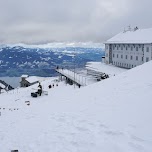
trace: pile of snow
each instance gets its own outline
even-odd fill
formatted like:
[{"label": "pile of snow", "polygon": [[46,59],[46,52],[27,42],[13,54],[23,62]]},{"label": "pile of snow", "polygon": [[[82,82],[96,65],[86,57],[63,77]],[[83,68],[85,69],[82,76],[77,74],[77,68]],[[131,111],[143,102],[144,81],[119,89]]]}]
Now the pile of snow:
[{"label": "pile of snow", "polygon": [[[48,91],[48,96],[43,95],[37,98],[31,98],[30,93],[36,89],[37,85],[26,88],[17,89],[5,94],[0,95],[0,109],[1,107],[0,126],[0,151],[7,152],[13,149],[17,149],[20,151],[37,152],[47,151],[60,152],[58,151],[67,152],[67,151],[78,152],[152,152],[152,122],[151,118],[152,112],[152,80],[151,73],[152,61],[149,62],[116,76],[86,87],[78,88],[63,83],[65,82],[58,82],[52,79],[43,81],[42,86],[44,90]],[[48,85],[55,84],[55,88],[48,89]],[[24,101],[30,101],[30,106],[28,106]]]},{"label": "pile of snow", "polygon": [[86,69],[91,70],[93,70],[99,72],[105,73],[109,75],[110,76],[118,75],[119,74],[128,70],[128,69],[121,68],[110,64],[106,64],[101,62],[87,62],[86,67]]},{"label": "pile of snow", "polygon": [[37,77],[35,76],[31,76],[27,78],[26,77],[26,81],[28,81],[30,83],[38,82],[39,81]]}]

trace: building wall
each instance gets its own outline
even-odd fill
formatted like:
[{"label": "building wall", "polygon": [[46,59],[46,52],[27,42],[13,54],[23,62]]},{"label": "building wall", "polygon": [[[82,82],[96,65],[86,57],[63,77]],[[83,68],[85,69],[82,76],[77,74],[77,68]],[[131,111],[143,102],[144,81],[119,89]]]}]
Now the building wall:
[{"label": "building wall", "polygon": [[30,83],[27,81],[22,79],[22,81],[20,83],[20,87],[26,87],[30,86]]},{"label": "building wall", "polygon": [[[132,68],[139,65],[143,64],[143,63],[152,59],[152,48],[151,44],[106,44],[105,47],[105,57],[106,55],[105,62],[106,64],[110,64],[109,57],[110,54],[108,53],[110,52],[109,48],[112,48],[112,64],[121,67],[128,68]],[[148,48],[150,49],[147,49]]]},{"label": "building wall", "polygon": [[105,63],[108,64],[109,64],[109,44],[105,44]]},{"label": "building wall", "polygon": [[150,44],[145,44],[144,51],[144,62],[149,62],[147,61],[152,60],[152,45]]},{"label": "building wall", "polygon": [[37,83],[39,83],[39,81],[34,81],[36,82],[31,83],[26,80],[22,80],[20,83],[20,87],[28,87]]}]

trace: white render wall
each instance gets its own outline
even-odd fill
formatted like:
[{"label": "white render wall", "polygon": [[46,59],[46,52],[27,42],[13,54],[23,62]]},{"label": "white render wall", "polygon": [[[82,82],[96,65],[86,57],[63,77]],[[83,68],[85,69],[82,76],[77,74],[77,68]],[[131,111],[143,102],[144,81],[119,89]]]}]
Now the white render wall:
[{"label": "white render wall", "polygon": [[[152,60],[152,45],[150,44],[105,44],[105,62],[106,64],[110,64],[109,59],[109,48],[112,48],[112,64],[121,67],[128,68],[132,68],[136,66],[140,65],[147,61]],[[148,47],[149,49],[146,48]]]},{"label": "white render wall", "polygon": [[[144,51],[144,62],[148,62],[150,60],[152,60],[152,45],[150,44],[145,44]],[[150,49],[147,49],[148,48]],[[147,60],[147,59],[148,59],[149,60]]]},{"label": "white render wall", "polygon": [[105,63],[108,64],[109,64],[109,45],[107,43],[105,46]]}]

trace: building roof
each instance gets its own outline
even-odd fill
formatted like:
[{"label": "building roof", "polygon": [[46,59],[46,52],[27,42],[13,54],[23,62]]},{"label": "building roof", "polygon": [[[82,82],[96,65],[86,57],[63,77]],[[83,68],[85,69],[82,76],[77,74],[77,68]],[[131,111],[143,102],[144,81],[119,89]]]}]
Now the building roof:
[{"label": "building roof", "polygon": [[124,31],[118,34],[105,42],[105,44],[125,44],[123,43],[128,44],[147,44],[152,43],[152,28],[148,28],[150,29],[140,29],[132,30],[130,29],[126,31]]},{"label": "building roof", "polygon": [[31,76],[27,78],[26,77],[26,81],[30,82],[28,83],[33,83],[39,81],[37,77],[35,76]]},{"label": "building roof", "polygon": [[29,76],[27,75],[22,75],[21,78],[27,78]]},{"label": "building roof", "polygon": [[0,83],[0,88],[2,89],[6,87],[4,85]]}]

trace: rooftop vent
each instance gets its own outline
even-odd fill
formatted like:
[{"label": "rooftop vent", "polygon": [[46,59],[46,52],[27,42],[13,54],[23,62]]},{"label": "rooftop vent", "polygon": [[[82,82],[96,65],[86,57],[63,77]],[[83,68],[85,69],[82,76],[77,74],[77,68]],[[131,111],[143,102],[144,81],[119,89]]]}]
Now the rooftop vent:
[{"label": "rooftop vent", "polygon": [[138,30],[139,28],[136,26],[134,29],[134,31]]},{"label": "rooftop vent", "polygon": [[139,29],[137,26],[135,28],[131,28],[131,26],[126,27],[128,28],[124,28],[124,32],[123,33],[130,31],[135,31]]}]

